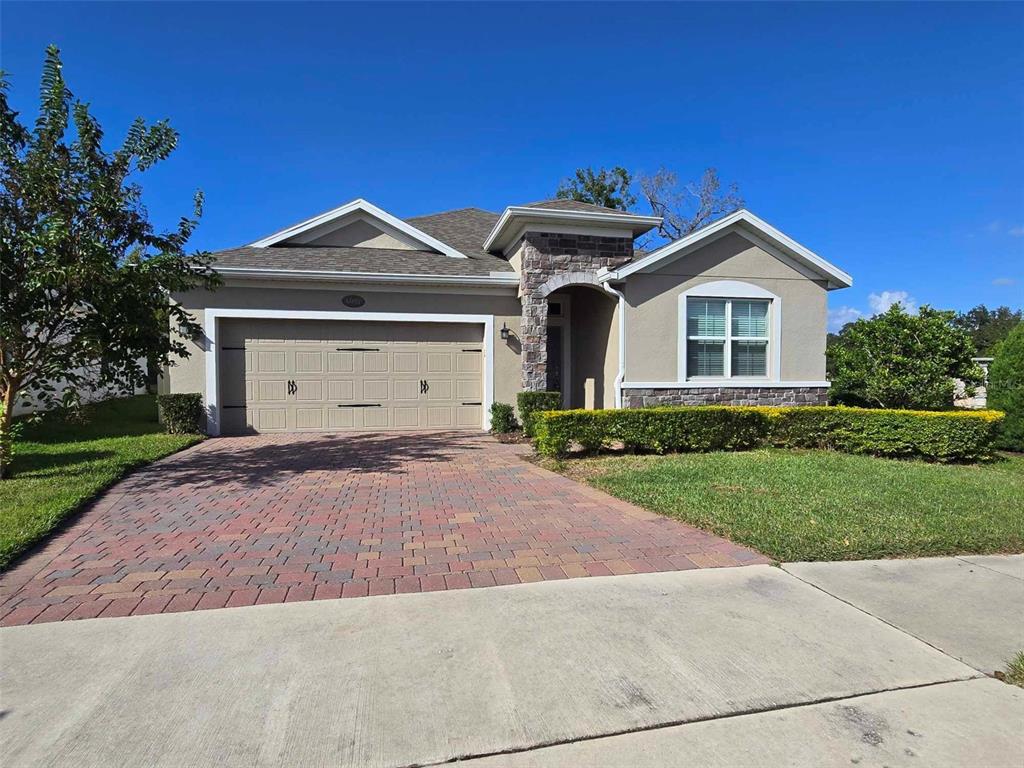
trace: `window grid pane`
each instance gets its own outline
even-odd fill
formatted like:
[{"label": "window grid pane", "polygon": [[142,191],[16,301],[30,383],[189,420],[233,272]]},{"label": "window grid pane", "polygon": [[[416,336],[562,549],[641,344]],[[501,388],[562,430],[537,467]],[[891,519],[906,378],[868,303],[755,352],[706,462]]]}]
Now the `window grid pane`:
[{"label": "window grid pane", "polygon": [[767,341],[750,341],[732,340],[731,373],[733,377],[762,377],[767,375]]},{"label": "window grid pane", "polygon": [[687,302],[687,336],[712,337],[719,337],[724,338],[726,334],[726,301],[713,299],[692,299]]},{"label": "window grid pane", "polygon": [[690,340],[687,345],[688,352],[687,371],[689,376],[724,376],[724,366],[725,358],[724,353],[725,341],[694,341]]},{"label": "window grid pane", "polygon": [[733,300],[731,314],[732,323],[731,334],[736,337],[759,338],[768,339],[768,325],[767,321],[768,301],[747,301]]}]

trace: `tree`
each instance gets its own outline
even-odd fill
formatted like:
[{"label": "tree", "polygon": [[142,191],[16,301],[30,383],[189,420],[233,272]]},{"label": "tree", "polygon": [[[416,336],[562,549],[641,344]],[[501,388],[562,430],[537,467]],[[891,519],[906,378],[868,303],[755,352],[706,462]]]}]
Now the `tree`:
[{"label": "tree", "polygon": [[699,182],[680,185],[676,173],[662,169],[651,175],[638,175],[638,181],[642,194],[654,215],[662,217],[662,222],[658,229],[659,235],[670,240],[678,239],[706,225],[715,219],[728,214],[744,206],[744,202],[735,183],[723,190],[715,168],[708,168],[704,172]]},{"label": "tree", "polygon": [[960,379],[970,391],[983,380],[983,372],[971,359],[976,351],[967,333],[953,326],[954,313],[922,306],[917,316],[909,314],[898,304],[894,304],[890,309],[869,319],[861,319],[845,326],[829,350],[832,377],[832,397],[835,402],[872,407],[941,410],[951,408],[954,395],[954,379]]},{"label": "tree", "polygon": [[953,323],[971,336],[979,355],[984,356],[991,356],[996,346],[1004,339],[1024,320],[1024,313],[1020,310],[1015,311],[1004,305],[990,311],[985,305],[978,305],[966,313],[958,314]]},{"label": "tree", "polygon": [[[201,216],[202,194],[196,193],[193,216],[181,219],[173,230],[158,233],[149,221],[135,177],[171,155],[179,136],[164,120],[148,126],[140,117],[131,126],[120,149],[108,153],[102,147],[103,131],[85,103],[74,99],[65,82],[58,48],[48,47],[42,72],[39,114],[32,130],[23,126],[7,101],[8,80],[0,71],[0,375],[0,477],[10,461],[13,442],[13,408],[18,401],[34,398],[45,407],[76,408],[86,387],[100,385],[127,392],[146,381],[146,367],[140,359],[162,367],[174,356],[188,356],[186,340],[200,334],[201,327],[168,297],[170,293],[198,287],[213,288],[219,283],[206,253],[187,254],[184,249]],[[59,394],[53,382],[64,381]]]},{"label": "tree", "polygon": [[609,170],[601,168],[596,171],[592,168],[580,168],[575,171],[574,177],[562,181],[556,193],[557,199],[569,199],[624,211],[630,209],[636,202],[636,197],[631,193],[632,176],[626,169],[617,166]]},{"label": "tree", "polygon": [[1024,451],[1024,323],[1018,323],[995,349],[994,356],[988,372],[987,397],[989,407],[1004,411],[1006,415],[1001,425],[1000,434],[1000,446],[1009,450]]}]

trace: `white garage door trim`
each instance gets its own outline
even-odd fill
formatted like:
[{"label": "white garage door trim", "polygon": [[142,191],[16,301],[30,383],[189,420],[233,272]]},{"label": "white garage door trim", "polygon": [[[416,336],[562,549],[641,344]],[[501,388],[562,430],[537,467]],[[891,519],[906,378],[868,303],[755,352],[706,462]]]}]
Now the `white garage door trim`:
[{"label": "white garage door trim", "polygon": [[210,436],[220,435],[219,370],[219,359],[217,339],[218,320],[225,318],[369,321],[388,322],[453,323],[483,325],[484,374],[483,411],[481,429],[489,429],[490,407],[493,401],[493,370],[494,350],[493,339],[494,315],[412,313],[398,313],[248,309],[206,308],[204,322],[205,343],[207,432]]}]

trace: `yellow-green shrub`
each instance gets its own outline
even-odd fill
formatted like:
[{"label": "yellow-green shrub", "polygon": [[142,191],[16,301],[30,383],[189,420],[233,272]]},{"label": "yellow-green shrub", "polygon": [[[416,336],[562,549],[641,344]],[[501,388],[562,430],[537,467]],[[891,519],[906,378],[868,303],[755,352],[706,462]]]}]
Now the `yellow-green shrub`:
[{"label": "yellow-green shrub", "polygon": [[890,457],[919,457],[936,461],[973,461],[990,457],[1001,413],[993,411],[950,411],[946,412],[887,410],[839,407],[781,407],[682,406],[615,410],[548,411],[537,415],[535,445],[540,454],[550,456],[566,455],[573,443],[592,453],[613,443],[622,443],[628,451],[661,453],[690,451],[741,450],[764,445],[826,449]]}]

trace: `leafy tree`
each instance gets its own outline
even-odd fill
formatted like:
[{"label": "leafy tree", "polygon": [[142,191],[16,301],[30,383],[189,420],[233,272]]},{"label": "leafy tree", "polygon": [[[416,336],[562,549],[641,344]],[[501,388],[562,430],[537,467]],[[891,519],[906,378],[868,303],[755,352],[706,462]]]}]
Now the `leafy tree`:
[{"label": "leafy tree", "polygon": [[[23,126],[7,101],[7,76],[0,71],[0,371],[0,477],[12,456],[14,404],[34,398],[45,407],[77,407],[82,393],[96,384],[127,392],[146,381],[146,360],[157,367],[169,364],[171,356],[188,356],[187,339],[201,332],[197,322],[168,298],[168,294],[197,287],[214,288],[218,281],[206,253],[187,254],[184,248],[201,215],[201,194],[196,195],[193,217],[181,219],[174,230],[158,233],[150,223],[135,176],[171,155],[179,135],[164,121],[148,126],[140,117],[131,126],[120,149],[108,153],[102,147],[103,131],[85,103],[74,99],[65,82],[58,48],[51,46],[46,51],[41,82],[39,115],[31,129]],[[63,381],[60,393],[54,382]]]},{"label": "leafy tree", "polygon": [[832,397],[834,401],[871,407],[939,410],[951,408],[954,395],[954,378],[961,379],[969,390],[983,381],[983,372],[971,359],[976,351],[967,333],[953,326],[954,313],[922,306],[917,316],[909,314],[897,303],[884,313],[848,324],[828,351],[832,373]]},{"label": "leafy tree", "polygon": [[638,182],[643,196],[649,205],[653,215],[661,216],[663,221],[658,230],[660,236],[670,240],[678,239],[706,225],[712,221],[743,207],[744,201],[734,183],[724,190],[715,168],[707,168],[698,182],[680,184],[676,173],[662,169],[651,175],[639,175]]},{"label": "leafy tree", "polygon": [[956,316],[954,323],[957,327],[966,331],[971,337],[980,356],[991,356],[997,344],[1007,337],[1024,319],[1024,313],[1020,310],[1015,311],[1004,305],[990,311],[985,305],[979,305],[966,312]]},{"label": "leafy tree", "polygon": [[592,168],[578,168],[573,177],[562,181],[556,193],[557,199],[569,199],[624,211],[630,209],[636,202],[636,197],[631,193],[632,177],[626,169],[616,166],[609,170],[604,168],[596,170]]},{"label": "leafy tree", "polygon": [[989,407],[1003,411],[1007,414],[1001,425],[1000,445],[1004,448],[1017,451],[1024,451],[1024,323],[1019,323],[996,348],[993,361],[990,365],[988,373],[987,398]]}]

